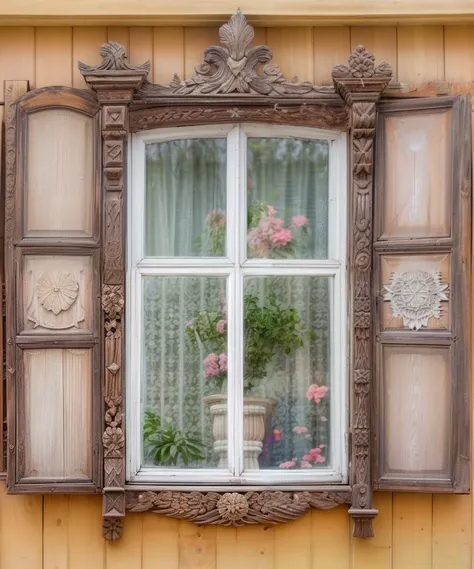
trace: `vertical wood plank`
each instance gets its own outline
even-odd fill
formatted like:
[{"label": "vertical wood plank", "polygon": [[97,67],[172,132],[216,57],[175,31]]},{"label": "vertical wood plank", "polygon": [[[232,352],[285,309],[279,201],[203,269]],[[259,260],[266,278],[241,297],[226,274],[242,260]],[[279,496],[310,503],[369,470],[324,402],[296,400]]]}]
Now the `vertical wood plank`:
[{"label": "vertical wood plank", "polygon": [[42,496],[32,495],[7,496],[4,482],[0,482],[0,569],[43,569],[43,512],[42,508],[43,500]]},{"label": "vertical wood plank", "polygon": [[432,565],[432,494],[393,493],[393,569],[431,569]]},{"label": "vertical wood plank", "polygon": [[179,569],[217,569],[216,560],[216,526],[197,526],[182,519],[179,523]]},{"label": "vertical wood plank", "polygon": [[86,84],[83,77],[79,71],[78,66],[79,61],[90,65],[94,65],[101,62],[100,51],[100,46],[107,41],[107,31],[105,27],[90,27],[82,26],[73,28],[73,87],[80,88],[86,88]]},{"label": "vertical wood plank", "polygon": [[[102,536],[102,500],[101,496],[89,496],[71,495],[69,498],[69,521],[68,525],[69,533],[69,564],[66,569],[104,569],[105,565],[105,541]],[[60,565],[58,569],[64,569]]]},{"label": "vertical wood plank", "polygon": [[130,37],[129,60],[132,65],[141,65],[147,61],[151,61],[151,69],[148,76],[149,81],[153,81],[153,41],[154,29],[151,27],[130,27]]},{"label": "vertical wood plank", "polygon": [[161,515],[151,514],[143,514],[143,560],[142,569],[157,569],[159,566],[168,569],[180,569],[178,536],[179,538],[179,521]]},{"label": "vertical wood plank", "polygon": [[373,502],[375,508],[379,510],[379,515],[373,520],[375,537],[370,539],[363,539],[351,538],[352,560],[351,569],[392,569],[392,493],[375,493]]},{"label": "vertical wood plank", "polygon": [[223,568],[226,569],[241,569],[238,552],[239,548],[237,537],[238,529],[233,527],[226,527],[220,526],[217,527],[216,540],[216,559],[217,569]]},{"label": "vertical wood plank", "polygon": [[55,85],[64,86],[72,86],[72,67],[73,63],[72,54],[72,27],[38,27],[36,30],[36,88]]},{"label": "vertical wood plank", "polygon": [[115,27],[107,27],[107,41],[114,41],[122,44],[125,48],[127,55],[129,54],[130,40],[130,28],[123,26],[119,26]]},{"label": "vertical wood plank", "polygon": [[43,544],[43,569],[49,569],[68,568],[69,538],[69,496],[51,495],[44,496],[44,507],[43,511],[44,517]]},{"label": "vertical wood plank", "polygon": [[388,27],[365,26],[361,27],[351,27],[351,50],[362,44],[376,57],[376,64],[386,62],[390,64],[393,70],[393,74],[395,81],[397,78],[397,31],[396,27]]},{"label": "vertical wood plank", "polygon": [[194,28],[184,28],[184,74],[187,79],[194,74],[194,68],[197,64],[201,64],[203,61],[204,50],[211,45],[220,45],[220,42],[217,27],[198,27]]},{"label": "vertical wood plank", "polygon": [[423,84],[444,79],[444,45],[443,28],[440,26],[408,26],[398,28],[398,80],[411,86],[416,85]]},{"label": "vertical wood plank", "polygon": [[350,27],[314,27],[313,32],[314,56],[314,83],[317,85],[333,85],[331,74],[332,67],[337,64],[346,63],[350,54]]},{"label": "vertical wood plank", "polygon": [[432,569],[469,569],[471,565],[471,545],[472,535],[471,512],[471,497],[467,495],[454,495],[434,494],[433,499],[433,554]]},{"label": "vertical wood plank", "polygon": [[237,529],[237,549],[238,567],[249,569],[273,569],[274,565],[274,553],[275,527],[262,525],[255,526],[245,526]]},{"label": "vertical wood plank", "polygon": [[474,88],[474,26],[445,26],[445,65],[446,81],[453,84],[453,92],[457,93],[472,92]]},{"label": "vertical wood plank", "polygon": [[313,29],[310,27],[300,27],[296,28],[268,28],[267,33],[268,44],[271,48],[273,52],[273,62],[279,66],[283,74],[289,79],[297,76],[299,81],[313,81],[314,75]]},{"label": "vertical wood plank", "polygon": [[0,27],[0,97],[3,102],[3,86],[5,80],[29,80],[30,88],[34,88],[35,82],[35,29],[32,27]]},{"label": "vertical wood plank", "polygon": [[[314,536],[312,534],[312,514],[309,512],[301,518],[292,522],[279,525],[274,528],[274,569],[286,569],[296,565],[299,569],[312,569],[312,548],[314,545],[312,542]],[[318,555],[318,564],[321,568],[321,560]],[[320,539],[318,535],[318,544]]]},{"label": "vertical wood plank", "polygon": [[128,514],[124,519],[124,527],[123,536],[115,542],[106,541],[106,569],[142,569],[142,531],[143,517],[139,514]]},{"label": "vertical wood plank", "polygon": [[311,513],[311,569],[319,569],[323,567],[329,567],[349,569],[351,553],[350,549],[352,525],[347,506],[340,506],[328,511],[322,511],[313,509]]},{"label": "vertical wood plank", "polygon": [[254,38],[250,45],[252,46],[261,45],[268,45],[267,34],[268,31],[267,28],[260,28],[256,27],[258,28],[254,28]]},{"label": "vertical wood plank", "polygon": [[[6,379],[4,373],[0,381],[0,441],[2,444],[0,454],[0,471],[5,472],[7,467],[6,460],[6,456],[4,456],[4,447],[3,442],[6,435]],[[3,297],[5,282],[5,260],[4,255],[5,237],[5,214],[4,207],[0,207],[0,250],[2,253],[0,256],[0,288]],[[4,316],[5,318],[3,300],[2,298],[2,305],[0,309],[0,361],[4,362]],[[0,156],[2,155],[4,144],[3,140],[4,124],[4,106],[0,106]],[[5,204],[5,191],[4,184],[0,182],[0,203]],[[2,160],[0,160],[0,180],[4,180],[3,179]]]},{"label": "vertical wood plank", "polygon": [[171,27],[167,28],[153,28],[153,82],[161,84],[168,84],[176,73],[182,80],[185,73],[185,51],[184,28],[180,27]]}]

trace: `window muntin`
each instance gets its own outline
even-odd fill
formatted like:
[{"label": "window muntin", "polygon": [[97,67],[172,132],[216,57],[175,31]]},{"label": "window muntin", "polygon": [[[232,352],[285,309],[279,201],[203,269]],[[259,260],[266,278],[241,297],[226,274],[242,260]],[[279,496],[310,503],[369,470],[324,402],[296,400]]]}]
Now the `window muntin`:
[{"label": "window muntin", "polygon": [[[166,129],[134,135],[132,143],[132,187],[130,203],[128,314],[131,330],[128,336],[128,444],[127,477],[132,481],[270,484],[336,482],[345,480],[347,468],[344,439],[346,428],[346,346],[347,342],[345,252],[345,138],[344,134],[307,128],[253,125],[223,126]],[[143,327],[150,301],[143,292],[143,282],[153,278],[165,282],[226,281],[225,304],[217,321],[227,339],[226,373],[221,375],[220,351],[203,365],[206,340],[199,339],[199,356],[193,355],[189,342],[183,340],[182,330],[202,312],[215,312],[217,307],[196,303],[194,311],[187,307],[183,296],[167,309],[183,324],[178,342],[200,378],[193,387],[199,402],[198,421],[180,408],[175,412],[173,428],[182,431],[191,425],[191,439],[196,435],[206,442],[205,460],[185,466],[181,459],[175,466],[144,463],[142,421],[148,404],[147,393],[157,389],[146,384],[147,372],[147,338],[156,336],[151,317]],[[146,162],[147,146],[177,141],[182,149],[190,140],[220,141],[217,146],[226,157],[226,200],[226,210],[205,199],[213,209],[198,214],[209,224],[215,223],[219,231],[218,243],[226,242],[225,252],[214,247],[215,256],[147,257],[145,217],[150,224],[155,214],[147,208],[147,179]],[[280,384],[280,396],[298,375],[293,415],[282,430],[265,415],[265,434],[258,457],[259,469],[250,458],[243,432],[248,432],[248,409],[243,397],[248,343],[245,334],[243,306],[251,288],[261,309],[266,307],[265,298],[278,283],[284,283],[285,294],[279,293],[278,304],[283,311],[299,297],[299,310],[294,310],[309,337],[302,350],[311,353],[309,333],[314,336],[313,323],[307,326],[311,292],[310,281],[320,290],[316,313],[324,310],[327,326],[319,331],[318,342],[325,335],[327,344],[320,346],[317,365],[296,353],[280,357],[280,378],[285,367],[293,369]],[[249,234],[258,224],[248,227],[252,223],[249,209],[266,197],[267,216],[278,219],[276,230],[309,230],[310,242],[303,254],[278,254],[247,258]],[[289,167],[285,177],[273,175],[284,172],[280,155],[293,157],[293,177],[304,179],[308,188],[305,195],[293,204],[289,192],[292,174]],[[273,182],[284,186],[284,200],[260,180],[265,179],[255,157],[256,143],[272,161],[277,156],[276,166],[264,165]],[[313,400],[320,419],[317,428],[300,429]],[[217,380],[227,397],[216,403],[208,387]],[[216,427],[213,407],[225,403],[224,427]],[[314,159],[308,168],[301,167],[305,152],[317,156],[321,166],[315,173]],[[260,389],[250,395],[265,398],[265,385],[275,387],[278,381],[260,381]],[[328,386],[329,391],[313,389],[314,399],[305,396],[311,384]],[[311,174],[319,199],[319,209],[311,195]],[[186,390],[183,383],[177,391],[184,402]],[[220,292],[213,295],[211,304],[223,300]],[[285,240],[276,238],[274,245],[283,249]],[[163,305],[154,297],[151,302],[163,312]],[[298,458],[294,467],[286,468],[280,464],[291,462]],[[219,436],[226,438],[226,444],[219,447]],[[163,401],[159,398],[158,408],[163,411]],[[294,217],[303,224],[291,224]],[[166,384],[166,378],[162,377],[160,387]],[[321,434],[319,442],[314,439],[316,433]],[[275,196],[276,207],[269,200]],[[272,152],[272,144],[280,153]],[[283,403],[277,398],[274,406]]]}]

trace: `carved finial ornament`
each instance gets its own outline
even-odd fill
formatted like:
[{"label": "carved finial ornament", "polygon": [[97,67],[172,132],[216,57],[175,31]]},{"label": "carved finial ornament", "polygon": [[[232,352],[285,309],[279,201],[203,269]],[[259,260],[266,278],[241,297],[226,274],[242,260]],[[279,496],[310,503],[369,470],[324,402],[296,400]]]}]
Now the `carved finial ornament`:
[{"label": "carved finial ornament", "polygon": [[141,65],[135,66],[128,63],[124,46],[114,41],[110,41],[103,44],[100,49],[100,54],[103,62],[95,66],[90,66],[81,62],[78,62],[78,68],[83,75],[95,74],[100,75],[105,71],[111,71],[118,72],[122,71],[129,72],[141,72],[148,73],[151,67],[150,60]]}]

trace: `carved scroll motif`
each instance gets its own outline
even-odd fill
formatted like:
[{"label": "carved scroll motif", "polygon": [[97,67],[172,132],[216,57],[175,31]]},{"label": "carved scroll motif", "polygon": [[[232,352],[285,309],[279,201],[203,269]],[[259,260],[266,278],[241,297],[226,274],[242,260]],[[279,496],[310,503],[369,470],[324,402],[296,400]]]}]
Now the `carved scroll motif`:
[{"label": "carved scroll motif", "polygon": [[[218,30],[222,46],[209,46],[204,53],[204,63],[195,66],[195,75],[188,79],[182,80],[175,74],[173,80],[167,85],[156,85],[146,81],[138,91],[136,99],[145,100],[152,97],[227,95],[234,93],[279,98],[288,97],[315,98],[322,94],[331,93],[332,89],[323,87],[316,87],[310,82],[299,82],[296,77],[291,80],[285,78],[276,64],[272,63],[272,50],[264,45],[249,47],[254,38],[254,28],[248,24],[243,12],[237,11],[231,16],[230,20]],[[263,64],[263,71],[258,69]]]},{"label": "carved scroll motif", "polygon": [[350,492],[321,492],[317,493],[301,492],[274,492],[270,491],[241,493],[237,492],[218,493],[214,492],[175,492],[171,491],[155,492],[141,492],[127,493],[127,510],[133,512],[142,512],[149,511],[163,514],[169,517],[186,519],[199,525],[206,524],[215,524],[227,526],[240,526],[259,523],[266,524],[274,524],[288,522],[300,517],[312,507],[320,509],[330,509],[342,504],[350,503],[351,497]]},{"label": "carved scroll motif", "polygon": [[372,225],[374,145],[376,112],[375,103],[392,78],[391,67],[384,63],[375,67],[374,58],[363,46],[358,46],[350,56],[348,65],[339,65],[333,68],[333,78],[336,88],[352,110],[351,152],[352,156],[352,258],[351,263],[354,268],[352,276],[353,322],[352,349],[353,356],[351,374],[353,397],[352,424],[352,504],[349,512],[354,520],[354,537],[373,537],[372,520],[378,513],[372,506],[370,471],[370,421],[372,366],[371,306],[372,292]]}]

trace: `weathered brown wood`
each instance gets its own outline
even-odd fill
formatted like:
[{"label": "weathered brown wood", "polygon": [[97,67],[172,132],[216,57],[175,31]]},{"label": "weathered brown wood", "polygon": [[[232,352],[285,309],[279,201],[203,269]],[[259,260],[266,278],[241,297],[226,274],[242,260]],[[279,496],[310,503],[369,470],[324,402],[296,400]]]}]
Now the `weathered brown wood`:
[{"label": "weathered brown wood", "polygon": [[[90,178],[93,219],[89,237],[61,236],[49,231],[32,239],[24,238],[24,182],[28,169],[28,130],[30,117],[37,117],[42,111],[50,112],[54,109],[74,111],[92,118],[93,129],[97,130],[99,106],[90,93],[67,88],[46,88],[27,94],[10,107],[7,122],[8,139],[7,143],[6,232],[8,236],[6,245],[8,289],[8,333],[7,344],[9,440],[8,489],[10,493],[67,491],[94,493],[101,487],[101,449],[99,442],[101,434],[96,426],[101,407],[99,372],[101,360],[99,310],[100,208],[97,173]],[[70,350],[90,350],[89,393],[83,393],[85,417],[76,427],[85,431],[82,448],[74,449],[74,445],[69,445],[64,457],[65,465],[71,457],[72,472],[56,480],[43,475],[29,475],[25,470],[25,458],[29,451],[30,438],[26,438],[24,350],[43,351],[52,355],[55,349],[64,351],[56,353],[68,354]],[[25,262],[35,259],[38,272],[31,283],[35,292],[32,296],[38,304],[34,311],[25,315],[29,301],[23,298]],[[49,266],[56,257],[67,259],[76,267],[76,276],[67,272],[60,275],[61,265]],[[72,401],[74,390],[65,381],[65,400],[58,403],[66,408],[77,403],[79,416],[82,409],[80,401]],[[84,310],[90,314],[86,319],[88,328],[81,331],[77,324],[82,319],[81,308],[70,309],[77,302],[84,303]],[[88,148],[96,172],[98,164],[98,145],[91,144]],[[27,315],[45,332],[40,334],[25,325]],[[84,475],[74,478],[74,464],[83,464]],[[65,441],[70,437],[71,422],[65,423]],[[89,284],[77,281],[84,270]],[[76,388],[80,389],[79,367],[76,371]],[[82,258],[87,263],[87,270],[76,264]],[[66,355],[60,366],[73,365]],[[69,309],[68,322],[64,321],[64,312]],[[41,317],[38,312],[39,306],[45,312]]]},{"label": "weathered brown wood", "polygon": [[[376,385],[374,404],[374,417],[376,448],[373,458],[376,489],[425,490],[435,492],[468,492],[470,487],[470,330],[471,217],[471,147],[470,142],[471,122],[470,101],[468,97],[458,96],[424,100],[385,102],[380,104],[377,131],[377,154],[379,158],[376,186],[375,235],[375,321]],[[387,441],[384,435],[388,420],[384,406],[386,375],[384,353],[395,346],[407,354],[428,353],[440,354],[440,348],[449,349],[449,380],[452,406],[448,423],[444,448],[450,447],[449,464],[443,475],[427,466],[425,470],[394,473],[386,472],[385,458],[393,449],[385,447]],[[432,226],[428,225],[408,238],[398,236],[384,235],[383,211],[387,193],[385,159],[385,136],[386,118],[400,116],[408,123],[411,118],[439,112],[447,113],[451,143],[441,159],[445,159],[451,173],[448,188],[450,207],[447,236],[434,238]],[[412,306],[406,305],[403,290],[407,287],[429,286],[430,295],[425,295],[425,303],[414,310]],[[406,259],[405,267],[393,271],[389,285],[382,276],[381,266],[384,260]],[[403,325],[397,330],[383,326],[386,310],[403,317]],[[441,443],[439,438],[425,433],[425,440],[418,442],[429,456]],[[416,441],[423,431],[423,425],[417,426],[415,421],[410,435],[404,437],[406,444]],[[433,201],[439,199],[438,187],[442,180],[435,180],[431,189]],[[418,375],[428,374],[431,381],[435,381],[435,374],[426,366],[417,370]],[[444,257],[449,259],[447,270],[443,271],[436,263]],[[427,377],[412,377],[410,383],[426,381]],[[412,204],[408,204],[404,215],[410,220]],[[429,413],[430,401],[428,395],[423,403]],[[431,411],[442,421],[441,409]],[[399,404],[408,406],[411,402],[403,400]],[[417,128],[417,136],[424,135],[423,131]],[[433,137],[431,130],[425,136]],[[428,221],[433,224],[433,215]]]}]

